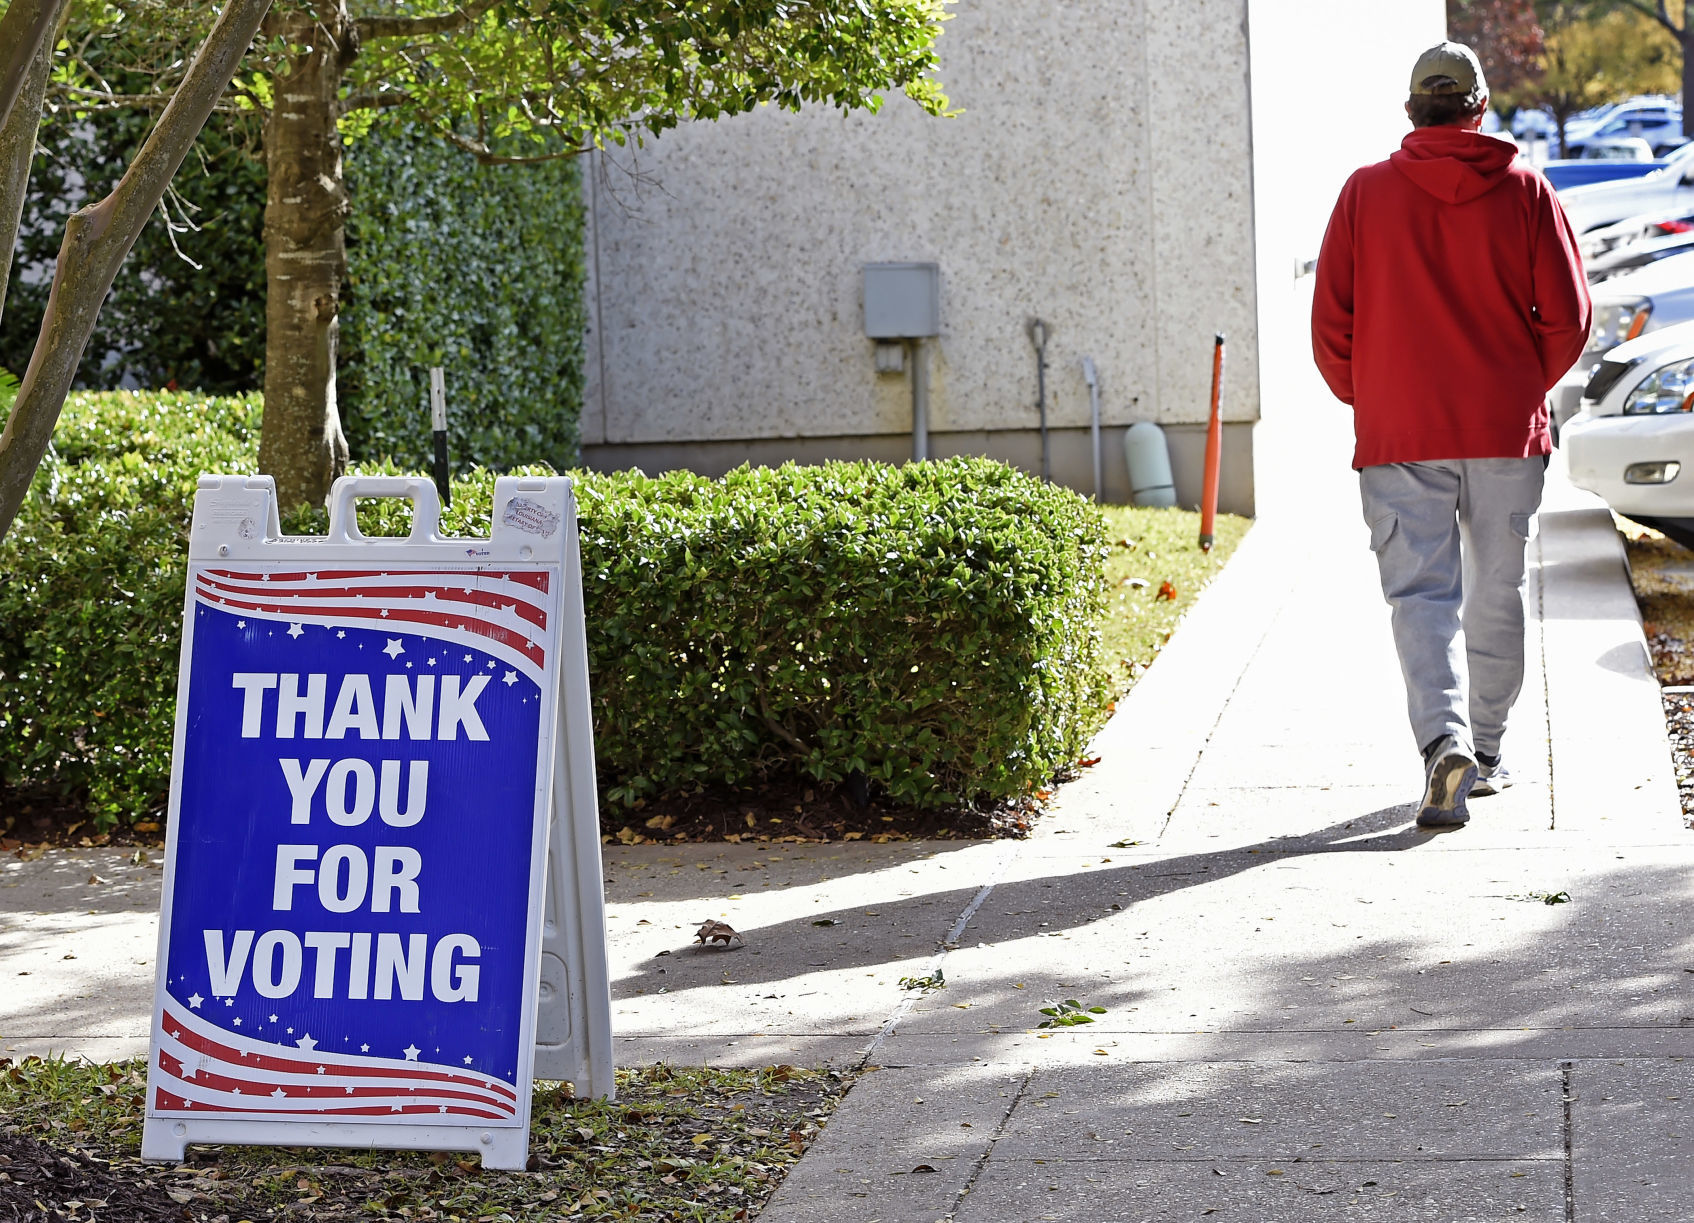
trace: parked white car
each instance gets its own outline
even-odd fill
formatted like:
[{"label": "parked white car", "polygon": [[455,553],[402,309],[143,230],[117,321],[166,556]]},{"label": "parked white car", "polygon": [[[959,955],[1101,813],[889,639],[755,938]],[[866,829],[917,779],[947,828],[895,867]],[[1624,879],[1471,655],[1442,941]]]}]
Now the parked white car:
[{"label": "parked white car", "polygon": [[1659,531],[1687,546],[1694,547],[1694,323],[1682,323],[1617,346],[1598,363],[1584,390],[1579,411],[1562,427],[1560,445],[1566,453],[1572,483],[1599,495],[1617,512]]},{"label": "parked white car", "polygon": [[1611,225],[1588,231],[1578,239],[1578,248],[1586,263],[1614,249],[1646,239],[1675,234],[1694,232],[1694,214],[1671,212],[1630,217]]},{"label": "parked white car", "polygon": [[1577,234],[1639,215],[1694,211],[1694,145],[1688,145],[1669,155],[1665,168],[1638,177],[1612,180],[1571,187],[1559,193],[1559,198]]},{"label": "parked white car", "polygon": [[1669,257],[1635,270],[1621,274],[1592,287],[1593,315],[1589,341],[1581,358],[1549,394],[1555,437],[1561,437],[1564,424],[1576,414],[1593,369],[1603,356],[1621,344],[1694,319],[1694,251]]}]

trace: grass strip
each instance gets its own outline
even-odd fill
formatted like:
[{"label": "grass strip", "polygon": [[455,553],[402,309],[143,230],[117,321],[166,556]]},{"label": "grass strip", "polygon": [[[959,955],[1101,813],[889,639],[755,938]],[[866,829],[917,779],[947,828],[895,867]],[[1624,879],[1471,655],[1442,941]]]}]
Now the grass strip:
[{"label": "grass strip", "polygon": [[537,1083],[533,1101],[529,1172],[485,1172],[471,1154],[225,1146],[192,1148],[183,1165],[145,1164],[140,1157],[146,1070],[144,1058],[108,1064],[29,1058],[0,1060],[0,1215],[70,1221],[154,1217],[159,1205],[197,1221],[418,1219],[487,1223],[538,1218],[563,1220],[635,1218],[714,1223],[752,1218],[824,1125],[852,1080],[840,1072],[780,1066],[757,1069],[688,1068],[659,1065],[618,1070],[616,1101],[575,1099],[564,1084]]},{"label": "grass strip", "polygon": [[1112,545],[1107,563],[1108,607],[1101,624],[1103,655],[1110,672],[1114,696],[1121,696],[1147,670],[1201,592],[1219,572],[1251,527],[1251,520],[1237,515],[1217,515],[1214,526],[1215,544],[1209,552],[1199,550],[1200,515],[1197,511],[1126,506],[1103,506]]}]

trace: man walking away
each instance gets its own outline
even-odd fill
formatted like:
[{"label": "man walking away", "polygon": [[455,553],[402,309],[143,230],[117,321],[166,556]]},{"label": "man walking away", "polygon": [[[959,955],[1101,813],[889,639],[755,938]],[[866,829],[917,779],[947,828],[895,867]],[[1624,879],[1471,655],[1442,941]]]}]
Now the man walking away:
[{"label": "man walking away", "polygon": [[1525,648],[1522,592],[1530,519],[1539,506],[1550,441],[1545,394],[1582,354],[1591,305],[1572,230],[1547,180],[1516,160],[1516,146],[1478,131],[1489,101],[1481,67],[1469,46],[1445,42],[1421,54],[1413,69],[1406,111],[1415,127],[1388,160],[1356,170],[1343,189],[1326,232],[1317,270],[1312,326],[1315,361],[1333,393],[1353,408],[1362,501],[1408,695],[1408,713],[1425,765],[1425,790],[1417,822],[1427,828],[1456,827],[1468,821],[1467,796],[1496,793],[1512,780],[1500,753],[1508,714],[1521,690]]}]

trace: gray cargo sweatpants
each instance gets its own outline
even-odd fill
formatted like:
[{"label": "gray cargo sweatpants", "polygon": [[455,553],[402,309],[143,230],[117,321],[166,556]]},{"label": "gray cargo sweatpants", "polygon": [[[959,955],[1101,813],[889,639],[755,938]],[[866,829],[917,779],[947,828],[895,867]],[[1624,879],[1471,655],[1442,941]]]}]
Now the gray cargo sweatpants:
[{"label": "gray cargo sweatpants", "polygon": [[1364,467],[1359,472],[1364,516],[1378,561],[1383,593],[1392,610],[1392,630],[1407,690],[1409,719],[1420,751],[1444,735],[1455,736],[1463,750],[1498,756],[1507,717],[1521,690],[1524,670],[1525,628],[1523,597],[1526,540],[1542,495],[1546,459],[1535,456],[1398,463]]}]

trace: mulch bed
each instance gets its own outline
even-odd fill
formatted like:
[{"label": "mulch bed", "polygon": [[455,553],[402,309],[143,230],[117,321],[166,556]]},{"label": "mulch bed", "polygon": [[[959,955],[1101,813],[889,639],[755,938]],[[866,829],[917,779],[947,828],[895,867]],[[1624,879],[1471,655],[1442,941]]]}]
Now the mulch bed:
[{"label": "mulch bed", "polygon": [[[474,1157],[460,1153],[231,1146],[190,1146],[182,1164],[147,1163],[139,1157],[141,1078],[139,1061],[109,1068],[119,1081],[106,1113],[91,1121],[74,1099],[56,1110],[72,1120],[46,1122],[52,1102],[25,1097],[0,1116],[0,1223],[361,1223],[373,1219],[509,1223],[513,1220],[697,1219],[709,1223],[733,1223],[754,1216],[821,1131],[852,1077],[777,1066],[761,1072],[674,1071],[662,1066],[620,1070],[617,1101],[578,1101],[561,1089],[537,1092],[527,1172],[483,1171]],[[725,1073],[740,1076],[734,1083],[706,1081]],[[764,1090],[745,1081],[753,1073],[764,1076]]]},{"label": "mulch bed", "polygon": [[[197,1216],[173,1196],[159,1177],[138,1176],[134,1170],[118,1171],[108,1162],[82,1150],[51,1147],[25,1135],[0,1131],[0,1223],[71,1223],[75,1220],[120,1220],[124,1223],[159,1223],[195,1220]],[[218,1218],[228,1221],[232,1209],[241,1217],[262,1217],[260,1212],[241,1201],[219,1202]]]},{"label": "mulch bed", "polygon": [[[804,842],[986,839],[1027,836],[1049,792],[992,807],[921,810],[888,803],[870,794],[790,783],[752,791],[717,790],[643,803],[634,809],[603,805],[600,816],[608,839],[628,844],[711,842]],[[21,848],[113,847],[162,848],[163,824],[152,819],[99,832],[85,809],[46,793],[0,789],[0,854]]]}]

